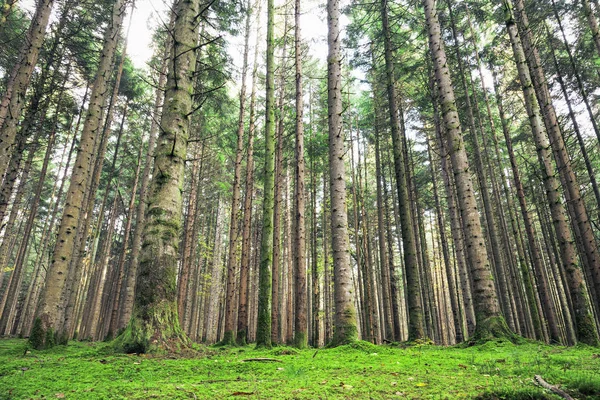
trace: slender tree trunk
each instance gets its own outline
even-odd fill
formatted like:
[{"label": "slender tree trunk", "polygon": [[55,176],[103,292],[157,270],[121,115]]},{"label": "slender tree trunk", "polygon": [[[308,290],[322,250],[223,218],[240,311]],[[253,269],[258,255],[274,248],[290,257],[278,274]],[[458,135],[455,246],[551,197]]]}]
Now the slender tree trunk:
[{"label": "slender tree trunk", "polygon": [[351,266],[350,262],[346,196],[345,167],[344,160],[346,152],[344,144],[344,134],[342,124],[342,118],[341,43],[339,21],[340,17],[339,0],[328,0],[327,4],[328,22],[328,44],[329,48],[328,63],[328,99],[329,143],[330,194],[331,202],[331,228],[334,271],[335,312],[334,325],[334,336],[330,345],[334,346],[348,343],[357,340],[357,332],[356,313],[352,298]]},{"label": "slender tree trunk", "polygon": [[275,137],[274,89],[274,0],[267,0],[267,30],[266,91],[265,153],[264,176],[264,187],[263,210],[262,233],[260,249],[259,290],[257,317],[257,326],[256,341],[257,347],[271,348],[271,289],[272,279],[271,270],[273,262],[273,221],[275,170]]},{"label": "slender tree trunk", "polygon": [[296,145],[295,154],[296,158],[295,173],[294,207],[295,217],[294,254],[295,301],[294,338],[294,345],[301,349],[306,347],[308,335],[307,328],[307,303],[306,254],[305,208],[305,171],[304,148],[304,131],[303,112],[304,104],[303,99],[302,76],[301,31],[300,23],[301,11],[301,0],[295,0],[295,55],[296,77]]},{"label": "slender tree trunk", "polygon": [[246,79],[248,68],[249,40],[250,34],[250,19],[252,14],[249,0],[246,6],[246,17],[244,41],[243,65],[240,79],[241,83],[239,98],[239,111],[238,122],[236,155],[234,169],[234,178],[232,190],[231,217],[229,231],[229,250],[227,262],[225,329],[222,345],[233,345],[236,341],[235,320],[236,296],[236,269],[238,264],[239,250],[239,236],[241,193],[242,160],[244,151],[244,123],[246,108]]},{"label": "slender tree trunk", "polygon": [[457,111],[455,98],[441,35],[441,31],[434,0],[423,0],[429,34],[429,46],[434,65],[449,151],[453,169],[463,225],[473,285],[476,325],[474,335],[476,339],[486,339],[512,335],[501,314],[492,275],[476,203],[470,174],[468,161]]},{"label": "slender tree trunk", "polygon": [[392,55],[387,6],[387,0],[381,0],[381,12],[384,37],[386,73],[386,81],[388,96],[388,103],[392,136],[394,160],[400,220],[407,288],[407,296],[409,315],[409,340],[421,339],[426,336],[423,320],[423,311],[419,298],[419,282],[415,233],[412,226],[413,218],[409,203],[408,180],[405,171],[405,163],[408,161],[403,158],[402,142],[400,136],[400,123],[398,119],[398,111],[393,73]]},{"label": "slender tree trunk", "polygon": [[252,247],[251,239],[252,219],[252,209],[254,190],[254,146],[255,124],[256,84],[258,65],[258,39],[260,35],[260,26],[261,4],[260,0],[257,12],[257,30],[256,34],[257,40],[254,51],[254,56],[252,78],[252,84],[249,115],[249,127],[247,151],[245,193],[243,209],[242,248],[241,252],[240,281],[238,307],[237,338],[238,344],[245,345],[248,340],[248,293],[250,277],[250,266]]}]

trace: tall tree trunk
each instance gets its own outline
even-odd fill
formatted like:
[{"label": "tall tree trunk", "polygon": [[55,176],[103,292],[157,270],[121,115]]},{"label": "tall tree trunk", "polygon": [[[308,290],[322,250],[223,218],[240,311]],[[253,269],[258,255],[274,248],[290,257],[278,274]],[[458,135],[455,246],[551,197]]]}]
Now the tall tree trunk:
[{"label": "tall tree trunk", "polygon": [[119,341],[125,352],[145,352],[187,343],[187,338],[179,326],[176,301],[177,297],[176,274],[182,214],[182,191],[185,161],[187,157],[190,118],[192,111],[194,74],[198,33],[198,19],[202,18],[200,5],[200,1],[178,0],[174,6],[173,48],[171,54],[165,97],[167,101],[162,114],[160,134],[156,149],[153,177],[151,182],[146,224],[144,228],[144,245],[141,251],[136,287],[135,301],[132,319]]},{"label": "tall tree trunk", "polygon": [[346,152],[344,144],[344,135],[342,123],[341,43],[339,21],[340,17],[339,0],[327,0],[328,22],[328,99],[329,143],[330,194],[331,204],[331,229],[334,270],[335,313],[334,324],[334,334],[331,345],[336,346],[357,340],[357,332],[356,313],[352,298],[351,266],[350,261],[346,197],[345,166],[344,160]]},{"label": "tall tree trunk", "polygon": [[271,270],[273,262],[273,221],[275,170],[275,141],[274,82],[274,0],[267,0],[267,34],[266,38],[267,44],[266,67],[265,144],[264,187],[262,233],[260,251],[259,288],[256,341],[257,347],[271,348]]},{"label": "tall tree trunk", "polygon": [[305,213],[305,170],[304,149],[303,94],[302,79],[301,28],[300,24],[301,10],[301,0],[295,0],[295,50],[296,82],[296,142],[295,155],[296,159],[295,172],[294,208],[295,218],[294,251],[294,255],[295,301],[294,336],[294,345],[301,349],[306,347],[308,335],[307,328],[307,307],[306,248]]},{"label": "tall tree trunk", "polygon": [[251,239],[252,219],[252,209],[254,190],[254,157],[255,115],[256,93],[256,83],[258,68],[258,39],[260,36],[260,24],[261,6],[262,2],[258,1],[257,20],[257,33],[256,31],[257,42],[254,49],[251,96],[249,110],[249,127],[247,151],[245,191],[245,196],[243,208],[242,248],[241,252],[240,275],[240,282],[238,306],[237,340],[240,345],[245,345],[248,340],[248,293],[250,278],[250,267],[252,247]]},{"label": "tall tree trunk", "polygon": [[[172,41],[169,39],[162,53],[162,63],[155,95],[154,105],[152,115],[152,121],[149,133],[148,143],[144,166],[141,179],[138,205],[136,211],[136,225],[132,241],[132,248],[127,277],[124,300],[121,312],[119,326],[124,326],[129,322],[134,304],[135,285],[145,222],[145,215],[147,206],[148,188],[150,180],[150,174],[153,164],[155,147],[159,126],[158,122],[162,107],[164,98],[163,87],[164,89],[167,79],[167,69],[169,65],[168,61],[172,46]],[[173,17],[170,25],[171,29],[173,25]]]},{"label": "tall tree trunk", "polygon": [[513,336],[500,312],[497,295],[495,290],[485,243],[478,212],[465,148],[452,85],[443,42],[441,36],[441,31],[434,0],[423,0],[429,35],[429,46],[434,65],[439,94],[449,151],[452,164],[465,235],[468,259],[472,278],[476,324],[474,335],[476,339],[488,339],[494,337],[500,337]]},{"label": "tall tree trunk", "polygon": [[234,169],[234,178],[232,190],[231,216],[229,230],[229,245],[227,263],[226,298],[225,325],[225,331],[222,344],[227,345],[234,345],[236,341],[236,326],[235,311],[237,303],[236,288],[236,283],[235,281],[239,255],[239,237],[241,190],[242,162],[244,150],[244,123],[246,108],[246,79],[248,68],[249,40],[250,34],[250,19],[252,14],[249,0],[246,5],[246,16],[244,40],[244,47],[242,73],[240,78],[241,84],[239,99],[239,107],[237,138],[237,145]]}]

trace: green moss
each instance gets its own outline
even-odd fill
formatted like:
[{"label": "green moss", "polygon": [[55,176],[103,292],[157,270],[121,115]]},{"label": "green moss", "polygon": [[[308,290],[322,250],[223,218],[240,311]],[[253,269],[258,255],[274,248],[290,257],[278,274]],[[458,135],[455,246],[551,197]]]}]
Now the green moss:
[{"label": "green moss", "polygon": [[45,348],[45,338],[46,334],[41,320],[38,316],[34,321],[29,339],[29,343],[31,347],[37,350],[41,350]]},{"label": "green moss", "polygon": [[306,332],[296,332],[294,336],[293,342],[293,346],[299,349],[303,349],[307,347],[308,339],[307,341],[307,336]]},{"label": "green moss", "polygon": [[233,331],[225,331],[223,339],[216,345],[219,346],[234,346],[238,345],[236,343],[235,336]]},{"label": "green moss", "polygon": [[244,330],[238,330],[237,335],[237,342],[238,346],[245,346],[247,343],[247,332]]},{"label": "green moss", "polygon": [[[448,399],[542,399],[555,397],[534,384],[532,377],[537,374],[577,398],[584,400],[598,398],[600,359],[595,356],[597,349],[589,346],[578,346],[570,348],[533,343],[515,345],[507,341],[493,341],[467,348],[428,346],[414,346],[402,348],[375,345],[360,341],[333,349],[301,350],[281,346],[274,350],[256,350],[250,346],[212,350],[197,345],[193,354],[179,354],[139,356],[116,353],[104,343],[72,342],[68,347],[58,346],[45,351],[24,350],[25,340],[0,340],[0,398],[56,398],[60,392],[68,399],[146,399],[153,398],[184,399],[231,398],[234,393],[253,393],[248,398],[299,399],[325,398],[330,399],[391,399],[395,398]],[[278,358],[279,363],[241,362],[249,358]]]}]

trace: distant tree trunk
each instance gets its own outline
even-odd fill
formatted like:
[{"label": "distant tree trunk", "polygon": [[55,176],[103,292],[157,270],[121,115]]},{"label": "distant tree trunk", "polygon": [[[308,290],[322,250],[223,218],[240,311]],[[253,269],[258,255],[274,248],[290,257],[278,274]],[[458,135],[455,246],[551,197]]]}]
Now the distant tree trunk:
[{"label": "distant tree trunk", "polygon": [[307,305],[306,268],[306,243],[305,220],[305,171],[304,148],[304,131],[303,112],[304,104],[303,99],[302,76],[301,31],[300,21],[301,11],[301,0],[295,0],[295,54],[296,76],[296,145],[295,154],[296,158],[295,173],[294,207],[295,219],[294,250],[295,303],[294,336],[294,345],[301,349],[306,347],[308,335],[307,328]]},{"label": "distant tree trunk", "polygon": [[241,190],[242,160],[244,151],[244,123],[246,108],[246,79],[248,68],[249,40],[250,34],[250,19],[252,14],[249,0],[246,5],[246,16],[244,40],[244,47],[242,73],[240,78],[241,84],[239,99],[239,107],[236,155],[234,169],[234,178],[232,190],[231,217],[229,229],[229,245],[227,263],[226,298],[225,325],[225,331],[223,339],[221,343],[225,345],[234,345],[236,341],[236,326],[235,312],[237,303],[236,288],[236,270],[238,265],[239,249],[239,237]]},{"label": "distant tree trunk", "polygon": [[173,33],[173,46],[165,96],[166,102],[161,119],[161,128],[155,156],[154,172],[151,183],[147,217],[144,232],[144,245],[141,251],[133,315],[128,327],[122,335],[119,342],[125,352],[144,352],[186,344],[188,340],[179,325],[176,300],[177,296],[176,277],[178,253],[182,213],[182,189],[189,134],[189,123],[192,110],[194,74],[198,33],[198,19],[202,17],[200,9],[200,1],[188,1],[180,0],[175,3],[174,8],[175,19]]},{"label": "distant tree trunk", "polygon": [[274,0],[267,0],[267,28],[266,93],[266,99],[265,146],[264,187],[262,233],[260,251],[259,287],[256,341],[257,347],[271,348],[271,282],[272,278],[271,271],[273,260],[273,221],[275,170],[275,139],[274,88]]},{"label": "distant tree trunk", "polygon": [[469,170],[469,165],[465,148],[452,85],[443,43],[441,36],[441,31],[434,0],[423,0],[429,35],[429,46],[434,65],[449,151],[453,169],[467,247],[467,251],[473,285],[476,325],[474,335],[476,339],[488,339],[494,337],[504,337],[512,335],[505,321],[500,312],[496,291],[494,285],[489,261]]},{"label": "distant tree trunk", "polygon": [[377,221],[378,233],[379,255],[382,280],[382,297],[384,316],[384,339],[391,340],[396,340],[395,335],[395,321],[392,308],[392,297],[390,276],[394,270],[393,260],[388,255],[385,224],[385,207],[383,193],[381,160],[380,139],[380,120],[379,107],[377,102],[375,102],[375,146],[377,205]]},{"label": "distant tree trunk", "polygon": [[352,277],[349,250],[348,223],[347,218],[345,170],[344,157],[346,153],[342,123],[341,40],[339,30],[340,13],[339,8],[339,0],[327,0],[328,22],[328,44],[329,48],[328,65],[329,160],[331,211],[332,247],[334,266],[334,282],[335,304],[334,333],[331,345],[335,346],[344,344],[357,340],[357,333],[356,313],[352,298]]},{"label": "distant tree trunk", "polygon": [[445,223],[442,212],[442,208],[438,193],[437,181],[432,153],[433,153],[432,142],[428,136],[427,141],[428,158],[432,176],[433,192],[436,209],[436,214],[439,231],[441,245],[442,249],[443,261],[448,284],[452,315],[452,321],[454,325],[455,337],[452,339],[459,343],[464,340],[462,322],[462,311],[458,299],[458,292],[453,268],[451,263],[445,229]]},{"label": "distant tree trunk", "polygon": [[552,214],[553,224],[560,248],[560,256],[562,265],[568,276],[569,289],[573,303],[574,315],[578,340],[584,343],[591,344],[597,343],[597,337],[591,314],[590,305],[586,295],[582,274],[578,263],[576,249],[568,223],[565,209],[561,200],[559,191],[560,185],[559,180],[554,171],[552,164],[551,146],[550,141],[544,130],[541,117],[538,111],[532,76],[528,67],[526,54],[517,33],[517,26],[513,17],[512,8],[506,0],[504,2],[506,24],[515,58],[524,95],[525,103],[543,175],[543,181],[549,206]]},{"label": "distant tree trunk", "polygon": [[[252,209],[254,190],[254,147],[255,125],[256,84],[258,68],[258,45],[256,45],[254,51],[254,56],[252,76],[252,84],[249,114],[249,127],[247,151],[245,193],[243,208],[242,244],[240,270],[240,282],[238,306],[237,340],[239,345],[245,345],[248,340],[248,292],[250,280],[250,266],[252,247],[251,241],[252,229]],[[258,1],[259,6],[256,13],[257,17],[257,39],[260,35],[260,24],[261,6],[262,2]]]},{"label": "distant tree trunk", "polygon": [[415,233],[412,226],[413,216],[410,208],[408,188],[408,181],[405,171],[405,160],[403,156],[402,144],[400,136],[400,130],[393,73],[392,54],[387,5],[387,0],[381,0],[381,12],[384,36],[386,73],[386,82],[388,94],[388,104],[390,116],[390,122],[392,133],[393,148],[396,182],[398,194],[398,203],[400,214],[401,235],[403,243],[403,252],[406,275],[408,308],[409,312],[409,340],[421,339],[426,336],[423,320],[423,310],[420,303],[419,296],[420,289],[417,259],[417,251]]},{"label": "distant tree trunk", "polygon": [[3,97],[0,103],[0,179],[4,176],[9,166],[10,159],[14,150],[15,140],[23,106],[26,104],[25,98],[32,74],[37,62],[40,50],[43,44],[46,30],[54,1],[50,0],[42,0],[37,3],[35,12],[21,49],[18,60],[12,71]]}]

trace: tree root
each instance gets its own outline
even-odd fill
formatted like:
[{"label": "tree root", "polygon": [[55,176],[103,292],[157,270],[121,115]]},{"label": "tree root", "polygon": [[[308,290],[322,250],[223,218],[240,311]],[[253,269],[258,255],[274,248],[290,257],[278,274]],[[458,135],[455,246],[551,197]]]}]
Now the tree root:
[{"label": "tree root", "polygon": [[562,390],[555,386],[550,384],[543,379],[540,375],[535,375],[534,380],[541,386],[546,389],[551,391],[556,394],[567,400],[573,400],[573,398],[568,394]]}]

